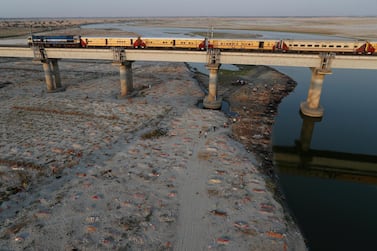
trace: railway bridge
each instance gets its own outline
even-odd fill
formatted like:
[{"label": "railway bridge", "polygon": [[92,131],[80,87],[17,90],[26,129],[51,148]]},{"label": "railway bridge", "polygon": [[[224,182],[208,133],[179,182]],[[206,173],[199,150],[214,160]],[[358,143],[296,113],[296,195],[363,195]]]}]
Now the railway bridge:
[{"label": "railway bridge", "polygon": [[320,104],[320,100],[324,79],[327,74],[331,74],[333,68],[366,69],[377,69],[377,57],[364,55],[336,55],[332,53],[308,54],[281,53],[233,52],[225,52],[213,49],[206,51],[166,50],[149,50],[123,49],[119,48],[109,49],[53,48],[40,48],[38,47],[26,48],[8,46],[0,48],[0,57],[14,57],[31,58],[42,63],[48,92],[64,91],[64,87],[61,82],[58,61],[62,59],[106,60],[111,62],[115,65],[119,66],[120,76],[120,97],[126,97],[131,94],[133,87],[132,63],[136,61],[185,62],[193,62],[206,64],[206,66],[209,71],[209,86],[208,94],[205,98],[203,103],[206,108],[217,109],[221,107],[221,99],[217,93],[218,86],[217,82],[218,72],[222,64],[264,65],[275,66],[309,67],[312,72],[311,82],[306,101],[302,102],[300,106],[302,113],[310,117],[322,117],[324,109]]}]

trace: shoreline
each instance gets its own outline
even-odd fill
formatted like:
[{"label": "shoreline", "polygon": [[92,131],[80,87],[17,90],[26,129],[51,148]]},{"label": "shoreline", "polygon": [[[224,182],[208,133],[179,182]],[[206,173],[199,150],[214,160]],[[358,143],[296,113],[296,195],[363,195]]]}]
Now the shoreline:
[{"label": "shoreline", "polygon": [[[270,190],[274,193],[275,198],[283,205],[286,211],[286,217],[292,221],[294,226],[298,223],[293,218],[285,201],[284,194],[281,189],[273,162],[272,139],[272,129],[279,105],[283,99],[293,91],[297,84],[294,80],[271,67],[265,66],[245,66],[239,65],[239,71],[229,71],[220,69],[219,86],[219,96],[223,97],[224,101],[229,103],[230,111],[234,116],[227,115],[229,124],[232,124],[232,138],[242,144],[248,152],[252,153],[256,158],[259,164],[258,168],[264,174]],[[208,87],[208,76],[189,68],[194,73],[194,77],[203,90]],[[241,85],[237,83],[238,79],[245,82]],[[266,127],[260,127],[261,123],[267,125]],[[260,96],[257,99],[252,97],[256,95]]]}]

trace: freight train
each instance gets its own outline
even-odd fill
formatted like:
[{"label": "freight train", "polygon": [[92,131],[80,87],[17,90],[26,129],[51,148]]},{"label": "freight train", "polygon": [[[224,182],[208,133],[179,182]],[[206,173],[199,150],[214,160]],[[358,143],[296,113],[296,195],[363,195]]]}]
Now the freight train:
[{"label": "freight train", "polygon": [[373,42],[362,40],[351,41],[333,40],[264,40],[234,39],[219,39],[197,38],[170,38],[112,37],[87,37],[75,35],[63,36],[37,36],[33,35],[28,38],[28,45],[33,46],[63,48],[110,48],[119,47],[127,49],[170,49],[193,50],[199,50],[218,49],[222,51],[277,52],[310,53],[328,52],[340,54],[354,54],[377,55],[377,41]]}]

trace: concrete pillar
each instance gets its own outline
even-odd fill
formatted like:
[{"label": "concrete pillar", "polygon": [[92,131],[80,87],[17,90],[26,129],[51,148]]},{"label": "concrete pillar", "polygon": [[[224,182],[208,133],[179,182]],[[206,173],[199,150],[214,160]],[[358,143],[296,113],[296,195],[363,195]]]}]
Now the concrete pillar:
[{"label": "concrete pillar", "polygon": [[54,76],[55,86],[57,89],[61,89],[62,87],[60,73],[58,64],[58,60],[57,59],[53,59],[51,60],[53,73]]},{"label": "concrete pillar", "polygon": [[133,80],[132,65],[132,61],[125,61],[120,64],[120,78],[121,90],[120,97],[125,97],[129,95],[130,95],[133,90]]},{"label": "concrete pillar", "polygon": [[209,68],[208,66],[209,74],[209,79],[208,92],[208,96],[207,100],[211,102],[216,101],[217,97],[217,85],[218,71],[218,67],[216,66],[210,66]]},{"label": "concrete pillar", "polygon": [[65,89],[61,84],[61,80],[60,73],[58,65],[58,60],[56,59],[50,59],[46,60],[42,60],[43,67],[45,75],[46,84],[47,88],[47,92],[55,92],[64,91]]},{"label": "concrete pillar", "polygon": [[52,92],[56,89],[55,88],[53,77],[50,61],[47,60],[42,62],[45,75],[45,77],[47,88],[47,92]]},{"label": "concrete pillar", "polygon": [[220,109],[221,105],[222,99],[217,96],[217,88],[218,82],[217,84],[218,75],[218,71],[220,67],[220,64],[210,64],[206,66],[209,71],[209,76],[208,95],[204,98],[203,102],[203,106],[206,108],[213,109]]},{"label": "concrete pillar", "polygon": [[317,68],[311,68],[312,74],[311,83],[309,88],[307,100],[300,105],[301,111],[304,115],[312,117],[322,117],[323,115],[324,109],[320,105],[320,98],[324,79],[324,75],[332,73],[327,71],[325,72]]}]

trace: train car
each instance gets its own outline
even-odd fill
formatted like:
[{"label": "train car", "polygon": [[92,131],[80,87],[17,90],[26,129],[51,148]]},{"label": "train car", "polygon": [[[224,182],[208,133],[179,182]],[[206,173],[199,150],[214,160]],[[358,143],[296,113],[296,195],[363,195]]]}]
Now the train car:
[{"label": "train car", "polygon": [[133,40],[135,39],[129,38],[120,38],[110,37],[108,38],[107,39],[107,46],[111,47],[115,47],[132,48],[133,46]]},{"label": "train car", "polygon": [[369,43],[371,47],[372,46],[373,53],[371,54],[377,54],[377,42],[371,42]]},{"label": "train car", "polygon": [[239,40],[231,39],[212,39],[211,38],[210,43],[212,46],[212,48],[216,48],[224,51],[227,50],[232,51],[236,50],[245,51],[273,51],[275,47],[277,42],[274,40],[253,40],[243,39]]},{"label": "train car", "polygon": [[175,42],[175,40],[171,38],[150,38],[146,37],[148,38],[142,38],[142,40],[145,44],[145,48],[162,49],[169,49],[174,48]]},{"label": "train car", "polygon": [[[193,49],[198,50],[200,45],[203,41],[203,39],[189,38],[174,39],[172,38],[154,38],[149,37],[145,38],[138,38],[139,42],[135,41],[134,44],[134,48],[165,49],[189,49],[189,50]],[[143,46],[139,46],[139,44],[143,44]]]},{"label": "train car", "polygon": [[107,47],[107,39],[102,37],[82,37],[81,39],[85,45],[84,47],[90,48]]},{"label": "train car", "polygon": [[377,47],[377,43],[375,42],[364,41],[362,44],[356,51],[359,54],[365,54],[370,55],[376,53],[377,51],[376,52]]},{"label": "train car", "polygon": [[117,47],[130,48],[134,48],[135,44],[136,42],[137,44],[138,39],[136,39],[128,37],[82,37],[83,44],[85,44],[86,45],[82,47],[93,48],[108,48]]},{"label": "train car", "polygon": [[31,35],[33,36],[28,37],[28,45],[31,46],[53,47],[61,48],[66,47],[70,48],[71,47],[81,47],[81,40],[80,36],[74,35],[53,36],[35,35]]},{"label": "train car", "polygon": [[209,43],[211,46],[213,48],[221,50],[241,50],[241,47],[242,43],[240,40],[232,39],[211,39],[210,38]]},{"label": "train car", "polygon": [[183,38],[181,39],[175,39],[174,42],[174,47],[179,49],[198,50],[202,50],[206,48],[206,43],[205,39],[201,38]]},{"label": "train car", "polygon": [[364,41],[352,41],[330,40],[283,40],[279,42],[276,48],[286,52],[290,51],[291,52],[307,52],[305,53],[331,52],[341,54],[370,54],[374,53],[374,49],[368,42]]}]

